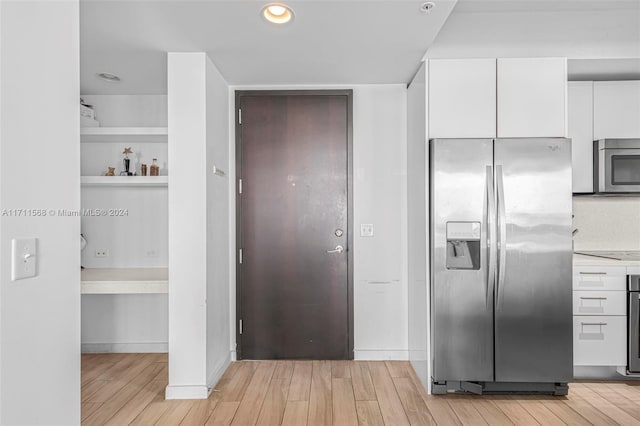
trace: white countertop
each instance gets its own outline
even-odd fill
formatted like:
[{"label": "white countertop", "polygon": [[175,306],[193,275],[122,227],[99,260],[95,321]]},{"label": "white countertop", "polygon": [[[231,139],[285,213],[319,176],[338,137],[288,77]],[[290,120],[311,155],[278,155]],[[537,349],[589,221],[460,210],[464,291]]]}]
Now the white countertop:
[{"label": "white countertop", "polygon": [[88,268],[81,271],[81,294],[164,294],[168,293],[168,268]]},{"label": "white countertop", "polygon": [[625,267],[630,266],[640,267],[640,261],[635,261],[621,260],[611,259],[600,257],[589,256],[585,255],[575,254],[573,256],[573,266],[621,266]]}]

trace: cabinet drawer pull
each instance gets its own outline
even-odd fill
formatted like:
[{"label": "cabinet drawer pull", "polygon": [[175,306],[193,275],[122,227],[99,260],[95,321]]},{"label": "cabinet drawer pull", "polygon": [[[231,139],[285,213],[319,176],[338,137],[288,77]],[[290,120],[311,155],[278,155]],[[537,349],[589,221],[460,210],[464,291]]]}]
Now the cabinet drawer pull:
[{"label": "cabinet drawer pull", "polygon": [[580,299],[583,300],[607,300],[607,297],[585,297],[581,296]]},{"label": "cabinet drawer pull", "polygon": [[607,273],[605,272],[579,272],[580,275],[607,275]]},{"label": "cabinet drawer pull", "polygon": [[[596,340],[605,341],[605,335],[603,331],[602,327],[608,324],[604,322],[581,322],[581,331],[579,334],[579,340]],[[598,332],[585,332],[584,327],[586,326],[595,326],[599,327]]]}]

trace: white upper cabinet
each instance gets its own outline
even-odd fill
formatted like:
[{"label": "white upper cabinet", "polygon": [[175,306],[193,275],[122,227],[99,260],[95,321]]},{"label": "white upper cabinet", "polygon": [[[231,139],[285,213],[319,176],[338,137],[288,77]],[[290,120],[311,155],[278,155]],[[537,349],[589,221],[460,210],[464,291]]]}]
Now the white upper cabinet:
[{"label": "white upper cabinet", "polygon": [[593,88],[593,82],[589,81],[583,82],[569,82],[568,87],[568,120],[569,136],[572,140],[573,190],[574,193],[589,193],[593,192]]},{"label": "white upper cabinet", "polygon": [[617,138],[640,138],[640,81],[604,81],[594,82],[593,95],[594,99],[593,122],[594,139]]},{"label": "white upper cabinet", "polygon": [[429,104],[428,108],[429,124],[429,138],[496,138],[496,59],[439,59],[429,61]]},{"label": "white upper cabinet", "polygon": [[497,60],[497,137],[501,138],[514,137],[567,137],[567,113],[567,67],[566,58],[502,58]]}]

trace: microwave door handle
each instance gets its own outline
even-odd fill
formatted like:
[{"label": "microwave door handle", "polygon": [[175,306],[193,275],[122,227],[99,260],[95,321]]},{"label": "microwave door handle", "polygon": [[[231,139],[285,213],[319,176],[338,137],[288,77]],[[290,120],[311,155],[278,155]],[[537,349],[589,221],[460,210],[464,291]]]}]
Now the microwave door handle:
[{"label": "microwave door handle", "polygon": [[496,218],[495,195],[494,189],[493,166],[486,166],[486,190],[487,212],[486,222],[487,226],[487,246],[488,268],[486,287],[485,294],[487,309],[491,311],[493,303],[493,296],[495,289],[497,254]]},{"label": "microwave door handle", "polygon": [[504,189],[502,165],[496,165],[497,206],[498,214],[498,228],[499,236],[498,251],[499,255],[498,260],[498,273],[496,283],[496,309],[499,310],[501,309],[504,297],[506,268],[506,215]]}]

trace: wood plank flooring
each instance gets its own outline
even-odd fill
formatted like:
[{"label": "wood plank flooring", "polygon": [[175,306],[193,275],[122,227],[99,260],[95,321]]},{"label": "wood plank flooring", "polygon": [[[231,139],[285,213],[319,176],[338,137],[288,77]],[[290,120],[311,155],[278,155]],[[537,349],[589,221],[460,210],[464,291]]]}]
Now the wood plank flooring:
[{"label": "wood plank flooring", "polygon": [[207,400],[164,400],[164,391],[167,384],[167,354],[88,354],[82,356],[82,423],[88,425],[281,425],[296,426],[311,425],[353,426],[447,425],[640,425],[640,382],[587,382],[571,383],[568,397],[532,396],[517,396],[427,395],[408,362],[393,361],[379,362],[353,361],[248,361],[232,363]]}]

